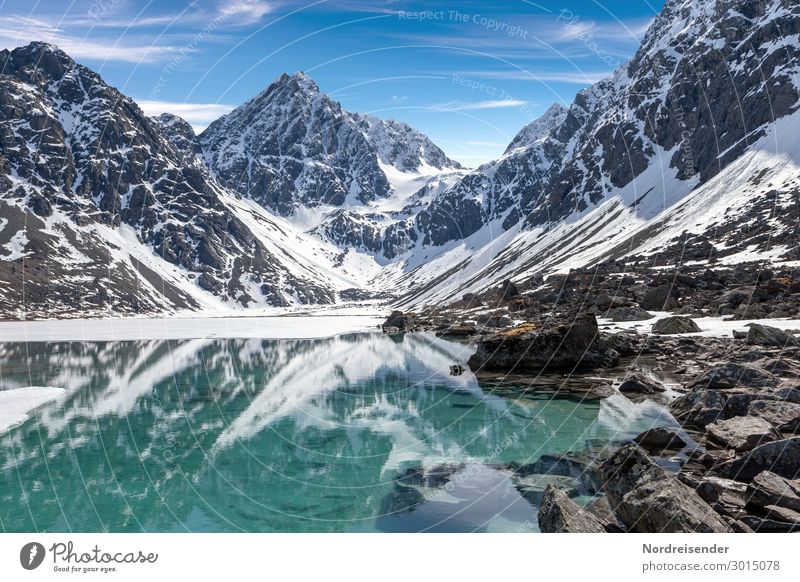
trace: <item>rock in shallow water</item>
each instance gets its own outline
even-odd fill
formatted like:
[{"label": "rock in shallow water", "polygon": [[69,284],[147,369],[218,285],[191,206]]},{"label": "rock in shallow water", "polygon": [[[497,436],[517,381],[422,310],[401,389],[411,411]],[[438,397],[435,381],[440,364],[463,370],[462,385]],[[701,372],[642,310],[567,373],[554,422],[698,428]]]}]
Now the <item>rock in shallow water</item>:
[{"label": "rock in shallow water", "polygon": [[728,524],[691,488],[663,470],[637,445],[626,445],[606,460],[601,467],[601,475],[610,505],[619,519],[630,531],[643,533],[706,532],[730,532]]},{"label": "rock in shallow water", "polygon": [[680,450],[688,444],[678,435],[674,429],[663,427],[657,427],[643,432],[633,439],[639,445],[649,451],[658,451],[667,449],[672,450]]},{"label": "rock in shallow water", "polygon": [[640,372],[633,372],[626,376],[619,387],[619,391],[623,393],[656,394],[655,393],[665,392],[666,388],[656,381],[648,376]]},{"label": "rock in shallow water", "polygon": [[551,483],[545,489],[542,500],[542,504],[539,510],[538,521],[541,532],[546,533],[605,533],[606,529],[599,519],[570,499],[567,494]]},{"label": "rock in shallow water", "polygon": [[600,338],[596,318],[589,314],[580,314],[574,321],[540,326],[528,323],[503,332],[484,337],[478,345],[477,351],[470,359],[468,364],[473,371],[486,370],[517,371],[534,371],[546,369],[560,369],[593,368],[605,365],[613,365],[619,359],[619,354],[611,348]]}]

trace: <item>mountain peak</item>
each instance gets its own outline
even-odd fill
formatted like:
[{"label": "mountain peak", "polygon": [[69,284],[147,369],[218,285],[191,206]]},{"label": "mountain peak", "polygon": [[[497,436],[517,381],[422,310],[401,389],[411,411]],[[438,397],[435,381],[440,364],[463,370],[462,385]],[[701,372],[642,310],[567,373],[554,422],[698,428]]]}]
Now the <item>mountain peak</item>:
[{"label": "mountain peak", "polygon": [[569,109],[558,103],[554,103],[538,118],[521,129],[506,149],[506,154],[517,148],[528,146],[546,137],[551,134],[563,123],[567,116]]},{"label": "mountain peak", "polygon": [[279,76],[267,89],[277,86],[288,86],[295,90],[300,90],[309,93],[320,93],[319,87],[314,80],[301,70],[291,75],[284,73]]},{"label": "mountain peak", "polygon": [[9,52],[5,51],[4,59],[8,59],[8,62],[3,64],[2,70],[7,73],[13,68],[14,70],[29,67],[40,69],[50,76],[57,78],[76,65],[75,61],[57,46],[46,42],[36,41],[14,49]]}]

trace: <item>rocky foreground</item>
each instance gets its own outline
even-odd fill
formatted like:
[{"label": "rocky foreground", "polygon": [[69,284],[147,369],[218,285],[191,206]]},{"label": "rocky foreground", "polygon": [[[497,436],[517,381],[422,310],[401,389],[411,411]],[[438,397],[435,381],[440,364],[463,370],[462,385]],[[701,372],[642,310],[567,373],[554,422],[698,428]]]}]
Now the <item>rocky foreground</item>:
[{"label": "rocky foreground", "polygon": [[[681,271],[639,270],[637,276],[619,272],[618,265],[612,264],[532,283],[524,290],[510,282],[481,296],[470,295],[454,306],[417,314],[393,313],[383,326],[386,333],[426,330],[444,336],[469,338],[478,347],[466,365],[480,377],[500,378],[533,389],[575,394],[588,398],[604,398],[619,392],[632,399],[669,397],[669,410],[683,430],[657,425],[629,442],[615,443],[584,455],[542,459],[532,466],[505,467],[520,493],[539,508],[539,526],[542,532],[800,532],[800,330],[785,331],[764,322],[744,324],[729,337],[704,337],[696,319],[709,316],[742,319],[800,318],[800,271],[768,271],[759,266]],[[641,321],[641,331],[602,332],[597,317],[615,321]],[[620,365],[630,363],[618,377],[601,377],[597,372]],[[565,379],[552,387],[538,381],[549,373],[558,373]],[[448,476],[458,469],[419,469],[418,479],[429,473]],[[584,507],[572,500],[579,495],[594,495],[595,501]],[[673,313],[653,322],[653,311]],[[454,363],[452,374],[463,373],[463,363]],[[672,380],[671,391],[664,386],[666,376]]]}]

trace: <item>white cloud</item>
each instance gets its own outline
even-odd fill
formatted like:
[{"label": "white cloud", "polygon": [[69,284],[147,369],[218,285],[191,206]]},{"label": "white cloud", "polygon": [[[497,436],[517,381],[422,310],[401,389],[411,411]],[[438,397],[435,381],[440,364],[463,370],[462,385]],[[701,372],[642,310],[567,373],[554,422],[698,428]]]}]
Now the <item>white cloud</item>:
[{"label": "white cloud", "polygon": [[250,22],[259,20],[267,14],[273,11],[272,3],[268,3],[261,0],[235,0],[232,2],[223,0],[218,6],[218,14],[227,18],[234,17]]},{"label": "white cloud", "polygon": [[438,110],[459,111],[481,110],[507,108],[521,107],[529,105],[529,101],[514,99],[505,99],[501,100],[488,100],[470,103],[452,102],[430,106],[430,108]]},{"label": "white cloud", "polygon": [[44,21],[17,16],[0,17],[0,47],[11,49],[36,41],[46,42],[57,46],[75,59],[85,59],[105,61],[120,61],[136,63],[148,63],[168,60],[186,50],[186,48],[144,43],[140,44],[118,43],[108,41],[90,40],[69,35],[63,30]]},{"label": "white cloud", "polygon": [[522,71],[518,70],[512,71],[499,71],[488,70],[484,71],[462,71],[454,74],[464,78],[488,78],[509,81],[518,81],[559,82],[583,85],[588,85],[593,84],[610,76],[613,71],[583,71],[579,70],[571,71]]},{"label": "white cloud", "polygon": [[224,115],[232,111],[235,107],[230,105],[218,104],[191,103],[145,100],[138,100],[137,102],[145,114],[149,116],[154,116],[164,113],[170,113],[179,116],[188,122],[193,128],[196,133],[200,133],[212,122]]}]

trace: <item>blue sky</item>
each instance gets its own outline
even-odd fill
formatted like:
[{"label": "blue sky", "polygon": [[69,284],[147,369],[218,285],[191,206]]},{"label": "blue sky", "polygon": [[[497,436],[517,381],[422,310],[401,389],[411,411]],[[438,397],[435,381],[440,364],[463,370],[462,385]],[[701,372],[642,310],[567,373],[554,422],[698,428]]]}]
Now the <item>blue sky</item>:
[{"label": "blue sky", "polygon": [[258,93],[282,73],[303,70],[347,109],[402,120],[425,132],[452,157],[471,167],[498,157],[521,127],[538,117],[552,102],[570,103],[577,91],[604,77],[633,55],[645,30],[663,4],[663,0],[628,0],[624,2],[581,0],[492,2],[472,0],[423,2],[347,0],[314,0],[307,2],[271,0],[67,0],[60,2],[33,0],[0,0],[0,48],[11,48],[41,39],[58,45],[82,63],[98,71],[109,82],[138,101],[149,114],[167,110],[183,116],[198,129]]}]

